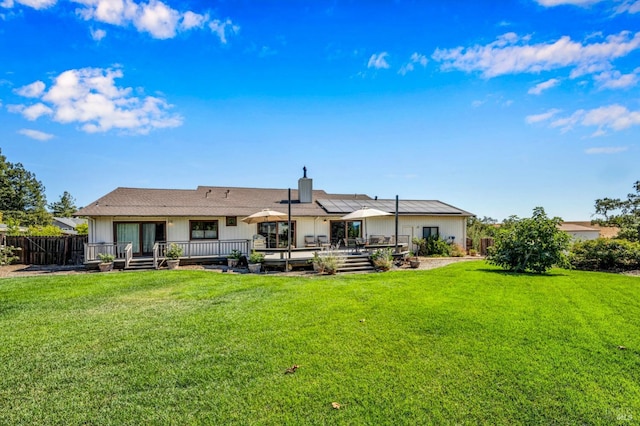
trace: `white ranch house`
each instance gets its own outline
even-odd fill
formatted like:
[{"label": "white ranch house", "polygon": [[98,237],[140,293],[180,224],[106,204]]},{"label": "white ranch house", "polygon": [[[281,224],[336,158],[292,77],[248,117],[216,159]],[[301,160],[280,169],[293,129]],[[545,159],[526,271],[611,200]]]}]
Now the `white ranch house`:
[{"label": "white ranch house", "polygon": [[[288,214],[288,189],[271,189],[201,186],[194,190],[118,188],[78,211],[76,215],[88,217],[89,233],[85,262],[96,262],[98,253],[111,252],[127,266],[136,258],[153,258],[155,267],[167,245],[173,242],[183,246],[185,258],[206,260],[223,259],[235,248],[246,254],[257,244],[277,251],[287,247],[288,220],[248,224],[241,219],[266,208]],[[333,194],[313,189],[313,181],[305,176],[298,181],[298,190],[291,189],[291,211],[292,245],[300,251],[318,239],[334,246],[343,246],[356,237],[374,243],[395,243],[395,199],[376,199],[360,194]],[[412,238],[437,234],[442,238],[464,246],[466,239],[466,219],[473,214],[437,200],[400,200],[398,211],[398,241],[409,250]],[[344,221],[341,217],[363,207],[373,208],[393,214],[388,216],[366,218],[366,232],[362,220]]]}]

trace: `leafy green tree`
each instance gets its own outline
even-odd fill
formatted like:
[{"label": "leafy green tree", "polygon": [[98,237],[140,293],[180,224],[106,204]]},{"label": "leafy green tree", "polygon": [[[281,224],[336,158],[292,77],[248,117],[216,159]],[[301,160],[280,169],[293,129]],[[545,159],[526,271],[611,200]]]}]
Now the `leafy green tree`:
[{"label": "leafy green tree", "polygon": [[50,212],[56,217],[63,217],[67,218],[70,217],[78,210],[75,204],[75,200],[69,192],[64,191],[59,200],[53,203],[49,204]]},{"label": "leafy green tree", "polygon": [[625,239],[632,241],[640,241],[640,181],[636,181],[633,186],[636,193],[629,193],[626,200],[609,198],[597,199],[595,202],[595,214],[603,217],[597,218],[592,222],[605,226],[615,226],[621,228],[617,238]]},{"label": "leafy green tree", "polygon": [[81,223],[76,226],[76,230],[79,236],[80,235],[88,235],[88,233],[89,227],[87,223]]},{"label": "leafy green tree", "polygon": [[531,218],[520,218],[513,216],[506,220],[504,224],[497,233],[494,246],[490,248],[487,258],[488,262],[514,272],[522,272],[529,271],[537,273],[543,273],[554,266],[568,266],[566,253],[570,243],[570,236],[558,228],[563,219],[556,217],[549,219],[542,207],[535,207]]},{"label": "leafy green tree", "polygon": [[469,217],[467,221],[467,235],[472,241],[472,248],[478,251],[480,250],[480,241],[484,238],[491,238],[495,236],[497,228],[496,226],[497,220],[486,216],[481,219],[474,217]]},{"label": "leafy green tree", "polygon": [[46,225],[44,226],[31,226],[28,228],[27,235],[32,236],[59,236],[63,235],[62,230],[54,225]]},{"label": "leafy green tree", "polygon": [[21,163],[12,163],[7,161],[5,156],[2,155],[0,149],[0,211],[3,215],[3,220],[7,222],[11,219],[22,225],[44,225],[51,222],[51,216],[46,210],[45,188],[41,182],[37,180],[34,174],[26,170]]}]

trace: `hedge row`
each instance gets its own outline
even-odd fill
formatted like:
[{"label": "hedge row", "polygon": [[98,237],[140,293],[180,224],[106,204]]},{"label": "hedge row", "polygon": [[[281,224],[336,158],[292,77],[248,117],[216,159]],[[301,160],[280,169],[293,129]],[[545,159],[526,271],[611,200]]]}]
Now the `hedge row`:
[{"label": "hedge row", "polygon": [[576,242],[571,249],[569,259],[571,264],[575,269],[597,271],[622,271],[640,269],[640,243],[624,240],[599,238],[599,239]]}]

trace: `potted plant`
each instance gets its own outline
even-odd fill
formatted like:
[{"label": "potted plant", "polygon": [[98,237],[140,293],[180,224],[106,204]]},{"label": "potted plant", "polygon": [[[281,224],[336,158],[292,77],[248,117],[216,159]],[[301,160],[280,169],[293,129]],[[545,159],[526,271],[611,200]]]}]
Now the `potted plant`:
[{"label": "potted plant", "polygon": [[265,257],[264,254],[256,252],[257,251],[252,251],[249,257],[248,262],[249,271],[252,273],[258,273],[261,271],[261,267],[262,263],[263,262]]},{"label": "potted plant", "polygon": [[100,253],[96,256],[99,258],[100,262],[98,266],[99,266],[99,270],[102,272],[107,272],[112,270],[113,268],[113,264],[115,257],[113,254],[107,253]]},{"label": "potted plant", "polygon": [[374,251],[371,255],[371,259],[375,267],[380,271],[386,271],[390,270],[393,264],[393,257],[391,249],[387,248],[383,249],[379,249]]},{"label": "potted plant", "polygon": [[418,257],[412,252],[409,252],[409,264],[412,269],[417,269],[420,265],[420,261]]},{"label": "potted plant", "polygon": [[313,267],[314,271],[320,274],[324,273],[325,266],[323,260],[318,254],[318,252],[314,252],[313,255],[312,259],[308,261],[313,264]]},{"label": "potted plant", "polygon": [[165,254],[167,261],[167,265],[169,269],[176,269],[179,265],[180,260],[179,259],[183,254],[183,248],[175,243],[171,243],[167,250]]},{"label": "potted plant", "polygon": [[229,255],[227,257],[227,263],[229,268],[233,268],[236,267],[242,255],[241,251],[237,250],[238,249],[233,249]]}]

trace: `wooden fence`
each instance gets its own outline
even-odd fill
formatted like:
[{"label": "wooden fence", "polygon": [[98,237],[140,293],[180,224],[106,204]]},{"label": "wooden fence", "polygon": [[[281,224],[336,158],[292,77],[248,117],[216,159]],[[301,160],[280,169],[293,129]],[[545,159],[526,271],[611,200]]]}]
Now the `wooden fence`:
[{"label": "wooden fence", "polygon": [[88,241],[87,236],[36,237],[32,236],[6,236],[6,245],[14,247],[18,249],[14,254],[19,257],[18,263],[34,265],[79,265],[83,263],[84,251],[84,244]]}]

